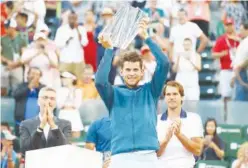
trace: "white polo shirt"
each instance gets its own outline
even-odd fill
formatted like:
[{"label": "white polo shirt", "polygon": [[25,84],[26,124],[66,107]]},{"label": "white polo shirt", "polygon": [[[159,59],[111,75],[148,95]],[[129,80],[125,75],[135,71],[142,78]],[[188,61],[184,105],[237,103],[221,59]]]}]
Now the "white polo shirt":
[{"label": "white polo shirt", "polygon": [[[192,153],[187,150],[178,139],[175,135],[173,135],[166,147],[164,152],[159,158],[159,163],[161,168],[193,168],[194,164],[195,164],[195,159]],[[181,121],[181,133],[188,138],[197,137],[203,137],[203,127],[201,119],[199,115],[195,113],[190,112],[186,112],[182,110],[180,115]],[[167,116],[167,112],[162,114],[158,116],[158,121],[157,128],[158,138],[160,142],[166,137],[166,133],[169,127],[172,123],[172,120],[168,119]]]}]

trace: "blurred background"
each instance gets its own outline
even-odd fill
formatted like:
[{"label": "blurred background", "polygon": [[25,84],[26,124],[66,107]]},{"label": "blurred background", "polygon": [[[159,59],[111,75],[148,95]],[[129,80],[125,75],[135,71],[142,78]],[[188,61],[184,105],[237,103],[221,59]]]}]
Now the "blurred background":
[{"label": "blurred background", "polygon": [[[109,23],[122,3],[127,3],[145,12],[150,19],[149,34],[169,57],[171,62],[171,70],[168,76],[168,80],[179,80],[186,89],[184,108],[189,111],[197,112],[201,117],[204,124],[208,118],[214,118],[217,122],[214,128],[225,143],[225,156],[209,163],[206,158],[200,158],[199,164],[221,165],[227,167],[237,158],[237,153],[241,144],[248,141],[248,90],[247,67],[240,70],[236,77],[232,65],[232,49],[236,50],[241,42],[248,36],[248,27],[247,23],[248,13],[248,1],[230,0],[221,1],[203,0],[196,1],[192,0],[153,0],[119,1],[115,0],[111,1],[75,0],[68,1],[38,0],[25,0],[11,1],[1,0],[1,130],[7,129],[18,138],[14,150],[19,154],[18,141],[20,121],[36,116],[39,112],[37,101],[39,89],[44,86],[54,87],[58,92],[56,115],[62,117],[65,111],[64,106],[69,103],[73,103],[73,108],[79,112],[79,118],[72,117],[72,121],[81,123],[84,127],[80,129],[80,136],[73,139],[75,144],[83,147],[85,135],[88,127],[95,120],[107,115],[108,113],[94,85],[94,75],[104,53],[104,49],[98,42],[97,37],[107,23]],[[185,45],[181,44],[185,38],[190,38],[195,51],[200,57],[200,67],[193,76],[189,73],[183,73],[191,69],[186,65],[178,63],[177,57],[185,52]],[[144,45],[140,38],[136,37],[127,49],[136,49],[141,55],[145,63],[146,73],[151,76],[154,71],[154,59],[148,47]],[[117,49],[109,81],[114,85],[122,84],[117,68],[119,51]],[[158,107],[159,114],[165,112],[166,106],[162,95]],[[219,58],[217,53],[224,53],[223,57]],[[176,71],[173,66],[177,65]]]}]

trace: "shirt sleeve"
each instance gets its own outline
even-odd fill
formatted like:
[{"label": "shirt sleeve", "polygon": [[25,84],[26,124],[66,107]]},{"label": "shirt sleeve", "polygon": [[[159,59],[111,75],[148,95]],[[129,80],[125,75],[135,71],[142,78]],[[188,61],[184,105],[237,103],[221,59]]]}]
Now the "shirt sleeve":
[{"label": "shirt sleeve", "polygon": [[222,39],[217,39],[216,43],[212,50],[214,52],[221,52],[223,50],[223,46],[222,48],[223,44],[220,43],[222,43],[221,40]]},{"label": "shirt sleeve", "polygon": [[198,38],[203,34],[203,32],[197,24],[193,23],[194,25],[192,32],[194,32],[194,36]]},{"label": "shirt sleeve", "polygon": [[86,46],[88,43],[87,32],[85,28],[84,27],[80,27],[81,41],[81,45]]},{"label": "shirt sleeve", "polygon": [[169,39],[169,42],[174,43],[175,38],[174,34],[176,33],[174,33],[175,29],[173,28],[172,27]]},{"label": "shirt sleeve", "polygon": [[87,133],[86,139],[86,143],[94,143],[96,146],[97,140],[97,129],[98,121],[97,121],[93,123],[92,124],[89,129]]}]

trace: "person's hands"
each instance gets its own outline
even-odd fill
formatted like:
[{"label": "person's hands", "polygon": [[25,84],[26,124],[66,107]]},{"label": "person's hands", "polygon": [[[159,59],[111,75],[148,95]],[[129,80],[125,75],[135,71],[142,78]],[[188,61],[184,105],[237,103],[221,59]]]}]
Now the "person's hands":
[{"label": "person's hands", "polygon": [[50,124],[51,129],[53,129],[57,127],[54,121],[53,110],[52,108],[48,103],[47,108],[47,119],[49,126]]},{"label": "person's hands", "polygon": [[106,159],[108,160],[104,161],[103,166],[103,168],[108,168],[111,161],[111,159]]},{"label": "person's hands", "polygon": [[101,43],[104,48],[113,48],[113,46],[112,42],[110,38],[111,37],[103,34],[100,34],[98,38],[98,43],[99,41],[100,45]]},{"label": "person's hands", "polygon": [[168,141],[172,138],[173,134],[173,126],[170,126],[167,131],[166,133],[166,137],[165,138],[166,142],[170,142]]},{"label": "person's hands", "polygon": [[13,145],[9,144],[8,147],[7,151],[8,159],[12,159]]},{"label": "person's hands", "polygon": [[40,124],[40,128],[44,129],[44,128],[47,123],[47,119],[48,121],[47,117],[48,119],[47,112],[47,107],[44,107],[44,109],[42,117]]},{"label": "person's hands", "polygon": [[206,135],[204,138],[204,145],[208,146],[212,141],[212,140],[211,136]]},{"label": "person's hands", "polygon": [[11,70],[15,69],[16,63],[12,61],[8,61],[7,64],[7,65],[6,69],[10,71]]},{"label": "person's hands", "polygon": [[225,50],[221,52],[221,57],[228,55],[229,51],[227,50]]},{"label": "person's hands", "polygon": [[148,32],[147,31],[149,22],[149,18],[144,18],[139,22],[138,29],[138,34],[144,41],[147,37],[148,39]]},{"label": "person's hands", "polygon": [[174,133],[176,136],[180,134],[181,132],[181,120],[179,119],[175,119],[177,120],[174,120],[173,124],[172,124],[174,132]]}]

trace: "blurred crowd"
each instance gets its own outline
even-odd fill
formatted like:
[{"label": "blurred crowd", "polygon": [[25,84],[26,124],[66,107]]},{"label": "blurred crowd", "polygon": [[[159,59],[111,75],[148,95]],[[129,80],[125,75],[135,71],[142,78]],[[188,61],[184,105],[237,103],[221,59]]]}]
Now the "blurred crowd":
[{"label": "blurred crowd", "polygon": [[[80,117],[79,108],[83,100],[94,99],[101,99],[94,84],[94,75],[104,54],[104,49],[98,42],[98,35],[111,20],[116,12],[123,2],[109,1],[51,1],[41,0],[31,1],[27,0],[11,1],[2,0],[1,5],[1,96],[9,96],[14,97],[16,103],[15,110],[15,136],[10,134],[8,123],[1,123],[1,131],[5,125],[6,130],[3,134],[7,142],[3,141],[3,151],[5,151],[5,143],[8,149],[6,159],[17,157],[20,150],[18,144],[15,140],[19,135],[19,126],[22,121],[37,116],[39,109],[37,101],[40,89],[46,86],[53,87],[57,92],[57,107],[59,118],[69,120],[72,124],[72,135],[76,138],[80,136],[80,132],[84,130],[84,125]],[[234,100],[248,101],[247,60],[244,64],[241,59],[235,59],[236,54],[247,55],[248,38],[248,2],[236,0],[222,1],[205,0],[201,1],[187,0],[139,0],[133,1],[129,0],[125,2],[144,11],[150,19],[149,34],[168,56],[171,62],[171,68],[168,79],[180,82],[185,90],[185,101],[196,101],[200,99],[199,73],[202,69],[202,53],[208,48],[212,48],[212,57],[219,61],[220,76],[219,76],[221,95],[226,103],[232,98],[233,88],[235,93]],[[147,46],[143,44],[142,40],[137,36],[128,48],[137,50],[142,56],[145,68],[144,78],[140,84],[151,81],[156,65],[155,59]],[[114,85],[122,85],[123,81],[118,72],[118,61],[122,51],[117,49],[110,75],[108,80]],[[219,158],[223,157],[221,152],[215,153]],[[216,137],[220,150],[222,145]],[[206,154],[202,158],[209,158]],[[206,143],[210,144],[207,138]]]}]

